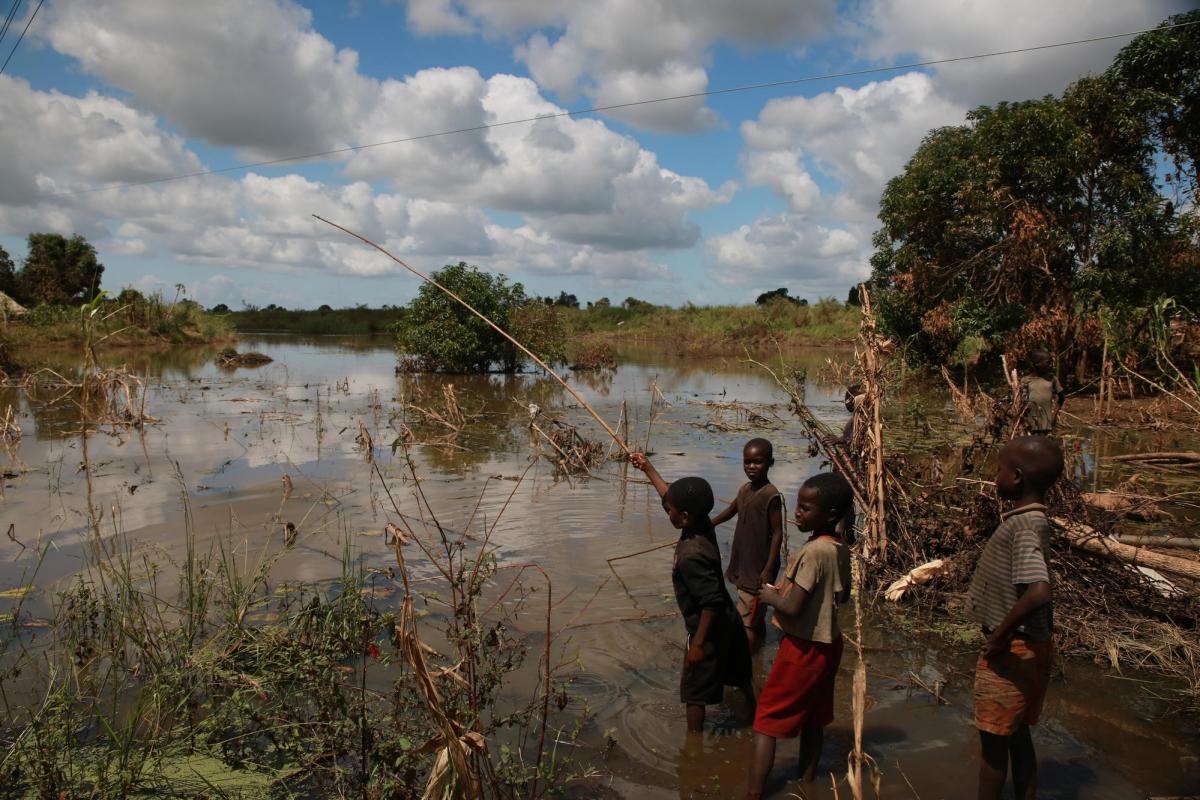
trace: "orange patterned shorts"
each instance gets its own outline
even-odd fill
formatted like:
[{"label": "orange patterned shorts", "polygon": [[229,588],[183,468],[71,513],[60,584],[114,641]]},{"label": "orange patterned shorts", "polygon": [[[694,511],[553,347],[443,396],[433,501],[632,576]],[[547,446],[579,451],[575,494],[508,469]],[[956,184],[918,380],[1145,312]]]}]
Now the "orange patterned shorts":
[{"label": "orange patterned shorts", "polygon": [[1001,736],[1013,735],[1022,724],[1033,725],[1037,723],[1044,703],[1053,661],[1053,645],[1052,641],[1034,642],[1014,637],[1008,652],[992,659],[979,658],[976,668],[974,689],[975,723],[979,730]]}]

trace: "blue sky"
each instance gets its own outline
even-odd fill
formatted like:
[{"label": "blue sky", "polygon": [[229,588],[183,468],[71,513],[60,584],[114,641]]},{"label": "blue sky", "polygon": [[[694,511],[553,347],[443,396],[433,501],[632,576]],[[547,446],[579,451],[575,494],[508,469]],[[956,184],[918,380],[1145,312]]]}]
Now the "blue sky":
[{"label": "blue sky", "polygon": [[[676,102],[396,144],[331,158],[101,192],[86,190],[401,137],[662,96],[1058,42],[1148,28],[1187,6],[1184,2],[888,0],[745,0],[737,4],[715,0],[368,0],[297,3],[286,0],[160,0],[47,0],[0,82],[0,143],[11,158],[0,159],[0,242],[19,262],[27,232],[84,233],[100,250],[107,288],[173,289],[180,282],[203,304],[306,306],[405,303],[417,285],[391,263],[311,219],[316,212],[373,237],[420,269],[462,259],[522,281],[531,293],[573,292],[583,299],[635,297],[673,304],[743,302],[779,285],[809,299],[838,296],[866,274],[878,195],[931,127],[959,123],[971,106],[1059,91],[1072,79],[1104,69],[1124,40]],[[35,3],[22,0],[15,29],[0,45],[6,55]]]}]

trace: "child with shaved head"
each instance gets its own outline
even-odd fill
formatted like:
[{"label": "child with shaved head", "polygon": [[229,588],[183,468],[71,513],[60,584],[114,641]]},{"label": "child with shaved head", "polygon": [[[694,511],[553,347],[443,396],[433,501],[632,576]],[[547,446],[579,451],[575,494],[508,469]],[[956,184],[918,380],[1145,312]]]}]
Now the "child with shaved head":
[{"label": "child with shaved head", "polygon": [[842,474],[820,473],[805,480],[796,497],[795,521],[799,530],[811,536],[789,561],[777,586],[768,583],[759,590],[760,601],[774,609],[773,622],[784,634],[769,675],[760,695],[754,723],[755,739],[747,795],[748,800],[759,800],[773,766],[778,738],[799,738],[799,762],[802,781],[814,782],[823,745],[823,730],[833,720],[834,686],[844,645],[838,621],[838,606],[847,602],[851,591],[850,552],[837,526],[852,502],[852,490]]},{"label": "child with shaved head", "polygon": [[1010,506],[980,556],[968,593],[968,611],[981,626],[986,640],[976,666],[974,694],[976,726],[980,733],[982,755],[978,798],[1001,798],[1010,760],[1016,799],[1035,797],[1037,765],[1030,729],[1038,720],[1047,689],[1053,656],[1052,633],[1052,598],[1049,553],[1050,526],[1046,514],[1045,496],[1063,472],[1063,454],[1057,443],[1045,436],[1027,436],[1013,439],[1000,451],[995,482],[998,496]]},{"label": "child with shaved head", "polygon": [[778,573],[783,531],[782,494],[769,480],[769,471],[774,463],[772,443],[764,438],[752,438],[743,448],[743,468],[748,480],[739,490],[733,502],[712,519],[713,526],[719,525],[735,516],[737,520],[725,577],[736,586],[738,612],[745,628],[751,652],[756,652],[761,646],[765,637],[766,606],[759,603],[758,596],[761,586],[774,582]]}]

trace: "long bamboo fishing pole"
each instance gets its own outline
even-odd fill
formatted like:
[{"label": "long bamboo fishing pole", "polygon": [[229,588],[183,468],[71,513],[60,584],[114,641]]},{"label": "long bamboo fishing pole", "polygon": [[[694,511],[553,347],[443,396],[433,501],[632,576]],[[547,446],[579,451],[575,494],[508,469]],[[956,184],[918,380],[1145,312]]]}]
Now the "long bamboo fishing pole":
[{"label": "long bamboo fishing pole", "polygon": [[452,291],[408,264],[375,242],[358,233],[313,213],[313,217],[357,239],[379,251],[410,272],[438,289],[456,301],[499,333],[529,357],[549,375],[556,379],[570,395],[582,405],[626,454],[633,452],[627,444],[575,389],[570,386],[561,376],[540,358],[512,336]]}]

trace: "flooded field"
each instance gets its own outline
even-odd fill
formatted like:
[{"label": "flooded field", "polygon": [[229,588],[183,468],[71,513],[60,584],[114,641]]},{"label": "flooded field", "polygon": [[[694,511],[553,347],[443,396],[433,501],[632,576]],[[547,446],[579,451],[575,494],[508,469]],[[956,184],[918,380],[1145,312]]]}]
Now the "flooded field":
[{"label": "flooded field", "polygon": [[[411,472],[446,529],[477,527],[505,513],[493,537],[501,565],[537,564],[546,571],[553,593],[554,652],[571,668],[565,710],[585,721],[573,754],[599,771],[571,788],[576,797],[669,798],[740,796],[752,738],[737,702],[711,713],[704,740],[685,741],[684,708],[676,700],[683,631],[670,589],[670,548],[632,556],[674,538],[654,491],[625,464],[606,463],[587,477],[558,475],[545,439],[528,428],[532,406],[570,421],[591,437],[603,435],[552,381],[540,376],[396,376],[395,355],[386,341],[243,336],[239,347],[268,353],[275,362],[255,369],[220,370],[204,350],[130,356],[129,369],[149,381],[147,410],[159,423],[89,437],[85,469],[76,408],[60,399],[0,392],[0,408],[15,405],[23,435],[6,463],[0,514],[0,591],[34,584],[23,609],[34,618],[50,617],[55,598],[89,556],[88,503],[101,516],[100,529],[167,565],[181,559],[189,533],[201,547],[222,544],[248,561],[292,535],[296,544],[274,568],[274,579],[319,585],[337,580],[346,548],[361,567],[383,571],[396,562],[381,535],[395,501],[404,513],[419,517]],[[629,350],[615,375],[581,375],[570,378],[604,417],[616,423],[625,404],[632,444],[649,449],[665,478],[703,474],[726,499],[742,484],[740,446],[752,435],[766,435],[776,444],[772,481],[790,498],[802,479],[820,467],[767,375],[736,359],[680,359],[652,352]],[[1200,793],[1200,737],[1144,675],[1115,675],[1090,664],[1070,662],[1051,690],[1047,712],[1035,735],[1041,761],[1041,795],[1053,798],[1130,798]],[[971,719],[970,683],[976,643],[916,639],[881,623],[871,623],[866,638],[870,671],[866,748],[883,771],[883,797],[956,798],[973,796],[978,743]],[[849,655],[838,688],[838,717],[828,734],[822,772],[843,772],[849,743]],[[808,403],[834,425],[842,421],[841,387],[808,381]],[[440,410],[449,383],[466,423],[461,433],[404,404]],[[795,747],[782,747],[772,797],[795,791]],[[543,617],[530,612],[520,633],[536,647],[544,643]],[[794,357],[814,376],[832,353],[814,350]],[[760,683],[774,651],[774,637],[755,663]],[[412,471],[393,442],[414,439]],[[532,673],[504,689],[515,699],[529,688]],[[416,559],[409,565],[418,580],[433,572]],[[914,679],[940,689],[941,704]],[[717,531],[726,549],[733,526]],[[1154,433],[1165,450],[1173,433]],[[734,400],[754,410],[720,407]]]}]

